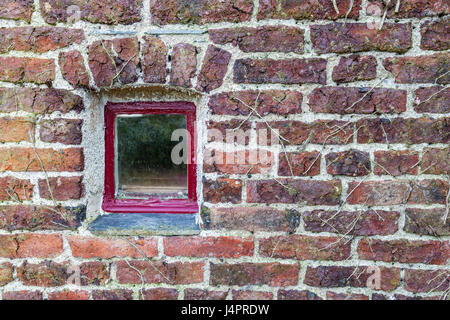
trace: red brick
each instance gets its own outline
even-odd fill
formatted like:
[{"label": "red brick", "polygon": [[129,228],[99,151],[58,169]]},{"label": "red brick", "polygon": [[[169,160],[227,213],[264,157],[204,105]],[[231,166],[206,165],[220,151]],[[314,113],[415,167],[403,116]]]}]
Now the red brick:
[{"label": "red brick", "polygon": [[43,142],[56,143],[61,143],[67,145],[76,145],[81,144],[82,140],[82,128],[83,120],[77,119],[65,119],[57,118],[59,119],[45,120],[40,122],[40,138]]},{"label": "red brick", "polygon": [[[53,178],[48,178],[48,182],[44,179],[40,179],[38,181],[40,197],[46,199],[52,199],[52,195],[55,200],[60,201],[65,201],[73,199],[81,199],[84,195],[85,190],[82,177],[57,177]],[[50,188],[52,192],[50,195],[48,184],[50,184]]]},{"label": "red brick", "polygon": [[4,66],[0,70],[0,81],[4,81],[16,83],[20,83],[29,82],[39,84],[44,84],[53,81],[55,78],[55,62],[51,59],[46,59],[23,57],[0,57],[0,65]]},{"label": "red brick", "polygon": [[[72,251],[72,256],[85,259],[95,258],[102,259],[110,259],[116,257],[146,258],[139,252],[142,251],[146,257],[154,257],[158,255],[157,240],[154,238],[143,238],[136,240],[131,239],[127,240],[118,238],[118,239],[101,238],[86,236],[71,236],[67,238]],[[141,251],[137,250],[134,246],[138,247]]]},{"label": "red brick", "polygon": [[[214,142],[232,144],[244,145],[248,145],[250,141],[251,128],[251,124],[248,122],[243,123],[242,124],[243,120],[237,119],[231,119],[233,120],[216,122],[216,121],[206,121],[207,131],[207,142]],[[212,157],[217,151],[219,159],[224,155],[223,152],[208,149],[204,154],[208,154]],[[208,167],[209,165],[204,163],[204,167]]]},{"label": "red brick", "polygon": [[[415,17],[419,18],[423,17],[443,15],[450,13],[450,7],[448,3],[444,1],[438,0],[401,0],[398,12],[395,12],[395,8],[397,3],[396,1],[391,1],[388,6],[389,9],[387,13],[387,18],[410,18]],[[381,0],[369,0],[369,5],[376,5],[384,14],[385,8],[385,3]]]},{"label": "red brick", "polygon": [[0,53],[5,53],[10,51],[30,51],[38,53],[42,53],[63,48],[75,44],[80,44],[84,39],[84,32],[80,29],[74,29],[54,27],[15,27],[11,28],[0,28]]},{"label": "red brick", "polygon": [[376,78],[376,74],[377,62],[375,57],[371,56],[352,55],[347,57],[341,57],[337,66],[333,68],[332,78],[335,82],[339,83],[343,83],[357,81],[372,80]]},{"label": "red brick", "polygon": [[55,24],[59,22],[66,23],[64,22],[75,23],[77,17],[76,12],[68,10],[69,6],[74,5],[78,6],[80,10],[80,14],[79,18],[84,21],[95,23],[109,24],[113,25],[120,24],[124,24],[128,25],[136,22],[141,21],[142,0],[98,0],[94,1],[82,0],[71,0],[62,2],[57,0],[39,0],[41,13],[45,21],[50,24]]},{"label": "red brick", "polygon": [[286,84],[296,84],[313,83],[326,84],[326,69],[327,61],[323,59],[286,59],[282,60],[266,59],[248,59],[237,59],[233,67],[234,73],[234,83],[259,84],[277,83]]},{"label": "red brick", "polygon": [[301,29],[296,27],[280,26],[263,26],[255,28],[244,27],[238,28],[215,29],[209,31],[210,40],[215,43],[223,45],[230,43],[234,46],[238,46],[241,51],[248,52],[287,52],[303,53],[304,49],[304,31]]},{"label": "red brick", "polygon": [[29,286],[52,287],[56,287],[65,285],[70,275],[68,272],[68,263],[58,263],[51,261],[45,261],[40,263],[34,264],[25,262],[17,268],[17,278],[25,285]]},{"label": "red brick", "polygon": [[168,256],[204,257],[238,258],[244,256],[253,256],[254,243],[252,238],[222,237],[202,237],[173,237],[164,239],[164,254]]},{"label": "red brick", "polygon": [[450,236],[450,219],[447,218],[444,222],[444,219],[447,213],[445,208],[424,209],[406,208],[406,217],[404,229],[406,232],[424,235],[428,235],[437,237],[442,236]]},{"label": "red brick", "polygon": [[431,113],[450,113],[450,89],[445,87],[437,86],[427,87],[417,89],[415,92],[416,97],[414,101],[414,108],[416,112]]},{"label": "red brick", "polygon": [[388,241],[376,239],[363,239],[359,242],[358,249],[359,258],[363,260],[369,260],[389,262],[410,263],[417,263],[441,265],[445,265],[450,257],[450,247],[448,242],[432,241],[393,240]]},{"label": "red brick", "polygon": [[398,176],[408,174],[416,175],[418,171],[419,154],[417,152],[406,150],[400,151],[378,151],[374,152],[374,174],[379,175],[387,175]]},{"label": "red brick", "polygon": [[225,285],[230,286],[259,285],[266,285],[276,287],[292,286],[297,285],[298,279],[299,266],[290,264],[268,263],[249,263],[227,264],[217,264],[211,263],[210,268],[210,285],[215,286]]},{"label": "red brick", "polygon": [[346,201],[350,204],[364,204],[370,206],[379,205],[381,206],[407,204],[445,204],[447,194],[450,185],[444,180],[423,180],[419,181],[397,180],[386,180],[384,181],[378,181],[362,182],[360,185],[359,182],[349,182],[348,193],[352,192]]},{"label": "red brick", "polygon": [[0,88],[0,112],[5,113],[20,111],[29,112],[39,114],[49,114],[58,111],[64,114],[73,111],[79,113],[84,109],[83,102],[80,96],[75,95],[69,91],[60,89],[53,89],[27,88]]},{"label": "red brick", "polygon": [[139,58],[139,42],[137,37],[133,37],[131,38],[118,38],[113,40],[113,48],[116,55],[115,58],[116,70],[118,70],[116,74],[121,84],[127,84],[136,82],[138,80],[140,71],[139,68],[140,59]]},{"label": "red brick", "polygon": [[[273,0],[259,0],[259,10],[257,18],[260,20],[265,19],[289,19],[302,20],[306,19],[310,20],[327,19],[333,20],[346,17],[349,7],[350,2],[343,0],[337,0],[336,3],[340,13],[336,12],[331,1],[321,0],[316,1],[312,0],[308,0],[303,2],[291,1],[283,1],[281,2]],[[358,18],[361,5],[361,0],[355,0],[352,8],[348,15],[348,18],[353,19]]]},{"label": "red brick", "polygon": [[427,21],[421,25],[421,48],[425,50],[435,50],[439,51],[442,50],[446,50],[450,48],[450,18],[446,17],[441,20],[435,21]]},{"label": "red brick", "polygon": [[296,176],[314,176],[320,174],[320,165],[321,157],[318,152],[292,152],[288,153],[280,153],[279,158],[279,163],[278,176],[291,176],[292,174]]},{"label": "red brick", "polygon": [[349,293],[337,293],[329,291],[327,293],[327,300],[369,300],[369,298],[368,296],[363,294]]},{"label": "red brick", "polygon": [[335,113],[340,114],[357,113],[365,114],[382,113],[400,113],[406,111],[406,90],[401,90],[378,88],[373,89],[365,87],[356,88],[344,87],[322,87],[314,89],[308,97],[310,107],[313,112],[324,113]]},{"label": "red brick", "polygon": [[393,296],[388,296],[374,293],[372,296],[372,300],[399,300],[403,301],[414,300],[442,300],[440,296],[427,296],[427,297],[415,295],[414,296],[410,296],[398,294],[394,294]]},{"label": "red brick", "polygon": [[380,279],[380,288],[377,290],[392,291],[401,285],[400,273],[400,269],[396,268],[378,267],[367,267],[363,266],[359,267],[343,266],[320,266],[318,267],[307,267],[304,283],[311,286],[328,288],[343,287],[348,287],[365,288],[373,285],[370,278],[371,276],[375,276],[378,268]]},{"label": "red brick", "polygon": [[230,22],[241,22],[250,20],[253,9],[253,2],[250,0],[197,0],[194,2],[188,2],[181,0],[150,0],[151,14],[151,19],[152,23],[157,25],[176,24],[198,24],[202,25],[207,23]]},{"label": "red brick", "polygon": [[[110,276],[109,266],[104,263],[96,261],[91,262],[87,262],[83,263],[79,266],[80,274],[80,284],[83,286],[93,285],[98,286],[104,286],[109,282]],[[69,270],[69,273],[71,273],[75,270]]]},{"label": "red brick", "polygon": [[62,207],[32,206],[19,205],[17,206],[0,206],[0,229],[4,229],[9,231],[18,230],[30,230],[34,231],[39,230],[55,230],[76,229],[81,225],[81,221],[85,218],[86,208],[85,206],[73,207]]},{"label": "red brick", "polygon": [[18,179],[11,177],[7,177],[3,178],[0,178],[0,201],[18,201],[31,200],[33,191],[33,184],[28,180]]},{"label": "red brick", "polygon": [[209,230],[245,230],[253,232],[258,231],[275,231],[294,232],[299,225],[300,215],[296,210],[280,210],[268,207],[243,207],[221,208],[214,207],[210,209],[203,208],[202,213],[203,227]]},{"label": "red brick", "polygon": [[83,57],[81,53],[77,50],[74,50],[66,52],[59,52],[59,64],[63,78],[67,81],[74,87],[89,87],[89,80],[90,78],[85,66]]},{"label": "red brick", "polygon": [[4,286],[9,283],[13,281],[14,281],[14,267],[11,263],[5,262],[7,263],[1,263],[0,266],[0,287]]},{"label": "red brick", "polygon": [[0,235],[0,241],[1,245],[0,252],[0,257],[12,259],[25,258],[55,258],[63,253],[63,241],[61,236],[56,234],[16,234],[14,235]]},{"label": "red brick", "polygon": [[190,44],[185,43],[181,43],[174,46],[171,55],[171,62],[170,83],[171,85],[180,86],[188,88],[192,87],[191,79],[195,76],[197,69],[197,55],[199,52],[198,48]]},{"label": "red brick", "polygon": [[89,292],[82,290],[73,290],[75,291],[67,290],[62,290],[64,291],[49,292],[48,295],[48,299],[51,300],[89,300]]},{"label": "red brick", "polygon": [[446,52],[447,53],[439,53],[430,55],[403,57],[386,58],[383,63],[384,68],[395,76],[395,81],[398,83],[421,83],[446,84],[450,82],[450,76],[447,72],[450,58],[450,53]]},{"label": "red brick", "polygon": [[289,179],[280,179],[278,182],[274,180],[269,180],[247,181],[247,201],[250,203],[291,203],[313,205],[334,205],[338,204],[342,190],[341,182],[337,180],[327,181],[297,180]]},{"label": "red brick", "polygon": [[187,300],[204,300],[202,301],[209,300],[225,300],[229,292],[225,291],[215,291],[189,288],[184,290],[184,299]]},{"label": "red brick", "polygon": [[297,290],[284,290],[280,289],[278,292],[278,300],[322,300],[322,298],[318,296],[314,293],[310,291],[306,290],[299,291]]},{"label": "red brick", "polygon": [[32,138],[34,135],[34,130],[35,126],[32,119],[22,118],[18,118],[2,117],[0,120],[0,128],[2,128],[2,131],[0,131],[0,143],[12,142],[31,141],[30,134]]},{"label": "red brick", "polygon": [[154,283],[183,284],[191,284],[203,282],[203,272],[204,264],[201,262],[175,262],[169,263],[158,261],[147,261],[135,260],[128,263],[134,268],[132,268],[124,261],[117,262],[117,268],[116,275],[117,279],[120,284],[140,284],[142,283],[140,275],[135,269],[139,270],[145,283]]},{"label": "red brick", "polygon": [[43,296],[42,292],[36,291],[32,291],[23,290],[19,291],[12,291],[4,292],[2,298],[4,300],[43,300]]},{"label": "red brick", "polygon": [[[266,173],[270,171],[274,162],[273,155],[272,153],[261,149],[249,150],[244,150],[233,152],[226,152],[218,150],[214,150],[206,149],[204,159],[203,169],[205,173],[211,173],[213,172],[229,174],[251,174]],[[228,139],[227,139],[226,143],[234,143]]]},{"label": "red brick", "polygon": [[368,119],[357,121],[358,135],[357,139],[358,143],[399,143],[410,144],[433,143],[448,143],[450,140],[450,118],[442,118],[438,119],[426,118],[400,118],[388,119],[379,118],[375,119]]},{"label": "red brick", "polygon": [[145,82],[150,83],[165,83],[168,72],[166,58],[167,60],[168,49],[164,42],[160,39],[154,36],[146,36],[143,38],[144,42],[142,45],[142,55],[143,59],[142,64],[143,78]]},{"label": "red brick", "polygon": [[380,31],[378,28],[371,28],[365,23],[331,23],[324,25],[311,25],[311,41],[314,49],[318,54],[329,53],[349,53],[367,51],[384,51],[402,53],[406,52],[412,45],[412,29],[411,24],[385,23]]},{"label": "red brick", "polygon": [[400,213],[395,211],[379,211],[381,210],[357,211],[352,212],[346,211],[340,211],[339,213],[335,211],[315,210],[314,211],[304,212],[303,217],[305,230],[311,232],[326,232],[343,234],[347,235],[362,236],[386,235],[395,234],[398,230],[398,220],[400,216]]},{"label": "red brick", "polygon": [[[50,149],[36,149],[36,151],[43,163],[45,170],[50,172],[59,171],[67,171],[72,172],[84,170],[84,158],[83,149],[79,148],[69,148],[67,149],[58,150]],[[6,148],[2,149],[2,162],[0,165],[0,172],[10,171],[19,172],[23,171],[32,172],[39,172],[43,170],[34,152],[33,148],[26,148],[14,147],[12,148]]]},{"label": "red brick", "polygon": [[233,290],[232,293],[232,299],[235,300],[272,300],[273,298],[273,293],[269,292],[256,291],[244,290]]},{"label": "red brick", "polygon": [[414,293],[421,292],[429,293],[432,292],[445,291],[450,288],[450,270],[429,270],[409,269],[405,269],[405,277],[404,281],[406,290]]},{"label": "red brick", "polygon": [[177,300],[178,298],[179,293],[178,293],[177,289],[164,288],[156,288],[152,289],[142,290],[140,293],[140,299],[145,300]]},{"label": "red brick", "polygon": [[92,291],[92,296],[93,300],[133,300],[133,292],[132,290],[122,289],[115,289],[113,290],[96,290]]},{"label": "red brick", "polygon": [[92,43],[88,48],[88,61],[89,67],[95,82],[98,87],[104,87],[113,86],[115,78],[118,71],[116,67],[115,60],[112,58],[114,55],[112,48],[112,40],[100,40]]},{"label": "red brick", "polygon": [[421,174],[450,174],[450,148],[438,149],[440,148],[424,148],[421,166]]},{"label": "red brick", "polygon": [[260,239],[260,254],[264,257],[284,259],[309,260],[322,260],[341,261],[349,258],[351,248],[349,243],[345,244],[341,243],[340,239],[336,237],[317,237],[298,235],[292,235],[290,236],[281,236],[264,239]]},{"label": "red brick", "polygon": [[336,152],[328,153],[326,156],[327,173],[334,175],[357,176],[363,176],[369,174],[371,171],[371,165],[369,153],[357,150],[351,150],[340,152]]},{"label": "red brick", "polygon": [[204,58],[201,70],[197,80],[197,90],[208,93],[213,90],[219,88],[223,84],[224,78],[226,74],[229,62],[231,58],[231,53],[217,47],[210,45],[208,48]]},{"label": "red brick", "polygon": [[0,18],[19,20],[24,20],[28,22],[31,22],[31,17],[34,11],[34,0],[0,0]]},{"label": "red brick", "polygon": [[251,107],[254,108],[256,102],[256,108],[259,114],[263,116],[270,114],[281,115],[298,114],[302,112],[301,106],[303,97],[301,93],[297,91],[277,90],[269,90],[265,91],[243,91],[219,93],[211,96],[208,105],[213,114],[226,115],[248,115],[251,111],[248,107],[241,103],[239,100],[243,101]]},{"label": "red brick", "polygon": [[215,180],[208,180],[204,179],[203,184],[203,194],[205,202],[218,203],[242,203],[242,181],[240,180],[224,178],[220,178]]}]

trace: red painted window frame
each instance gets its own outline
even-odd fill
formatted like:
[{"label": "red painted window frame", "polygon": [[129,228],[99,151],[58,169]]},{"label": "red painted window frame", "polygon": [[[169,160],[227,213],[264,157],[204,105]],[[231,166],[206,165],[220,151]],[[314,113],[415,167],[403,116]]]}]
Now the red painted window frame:
[{"label": "red painted window frame", "polygon": [[[108,102],[105,107],[104,113],[105,119],[105,182],[102,208],[105,212],[116,213],[158,213],[181,214],[193,214],[198,212],[197,191],[196,138],[196,131],[195,127],[196,117],[196,106],[191,102],[124,102],[116,103]],[[189,160],[187,165],[188,177],[188,199],[171,199],[167,200],[153,199],[144,200],[142,199],[116,199],[115,196],[115,133],[115,122],[116,116],[122,114],[182,114],[186,116],[187,129],[191,138],[188,142],[190,149]]]}]

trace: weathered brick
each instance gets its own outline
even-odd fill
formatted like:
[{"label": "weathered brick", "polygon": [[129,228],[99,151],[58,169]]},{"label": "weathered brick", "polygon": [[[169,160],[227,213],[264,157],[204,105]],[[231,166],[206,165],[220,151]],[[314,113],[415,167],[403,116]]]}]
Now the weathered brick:
[{"label": "weathered brick", "polygon": [[25,262],[17,268],[17,278],[25,285],[29,286],[52,287],[56,287],[65,285],[70,275],[68,271],[68,263],[58,263],[51,261],[45,261],[40,263],[34,264]]},{"label": "weathered brick", "polygon": [[378,88],[373,89],[365,87],[356,88],[346,87],[322,87],[314,89],[308,97],[310,107],[313,112],[326,113],[335,113],[339,114],[356,113],[366,114],[379,113],[400,113],[406,111],[406,90],[401,90]]},{"label": "weathered brick", "polygon": [[[392,0],[388,5],[387,18],[410,18],[415,17],[419,18],[423,17],[443,15],[450,13],[450,6],[448,2],[439,0],[402,0],[399,7],[398,12],[395,12],[395,8],[398,2]],[[379,12],[384,12],[386,5],[384,1],[380,0],[369,0],[369,5],[367,6],[373,5],[377,6],[381,11]]]},{"label": "weathered brick", "polygon": [[[143,1],[141,0],[98,0],[94,1],[82,0],[68,0],[64,1],[52,0],[39,0],[41,13],[45,21],[50,24],[55,24],[59,22],[65,22],[72,23],[76,22],[78,18],[85,21],[93,23],[114,24],[124,24],[128,25],[142,20],[140,13]],[[77,11],[68,9],[71,6],[77,6],[80,11],[77,16]]]},{"label": "weathered brick", "polygon": [[113,40],[113,47],[115,54],[116,52],[115,63],[116,69],[118,70],[116,76],[120,81],[121,84],[127,84],[132,83],[137,81],[139,77],[139,65],[140,61],[139,56],[139,42],[136,36],[131,38],[118,38]]},{"label": "weathered brick", "polygon": [[424,148],[421,166],[421,174],[450,174],[450,148],[438,149],[440,148]]},{"label": "weathered brick", "polygon": [[270,114],[282,115],[297,114],[302,112],[301,106],[303,97],[301,93],[297,91],[277,90],[269,90],[267,91],[243,91],[219,93],[211,96],[209,102],[208,106],[213,114],[226,115],[248,115],[251,111],[250,109],[239,101],[240,100],[257,110],[260,115],[263,116]]},{"label": "weathered brick", "polygon": [[306,290],[299,291],[297,290],[286,290],[280,289],[278,292],[277,299],[280,300],[322,300],[322,298],[321,298],[314,293],[310,291]]},{"label": "weathered brick", "polygon": [[364,119],[357,122],[358,134],[357,139],[358,143],[400,143],[409,144],[432,143],[448,143],[450,140],[450,118],[442,118],[438,119],[428,118],[397,118],[391,119],[377,118],[375,119]]},{"label": "weathered brick", "polygon": [[[54,172],[55,171],[67,171],[71,172],[84,170],[84,158],[83,149],[79,148],[69,148],[67,149],[58,150],[50,149],[36,149],[36,152],[41,160],[46,171]],[[0,172],[10,171],[19,172],[23,171],[36,172],[43,170],[33,148],[25,148],[13,147],[2,149],[2,161],[0,165]]]},{"label": "weathered brick", "polygon": [[419,181],[397,180],[386,180],[384,181],[373,181],[358,183],[360,182],[350,182],[348,189],[351,194],[347,199],[348,204],[364,204],[370,206],[379,205],[381,206],[407,204],[445,204],[447,193],[450,185],[444,180],[423,180]]},{"label": "weathered brick", "polygon": [[425,296],[427,297],[415,295],[411,296],[399,294],[395,294],[391,296],[384,295],[376,293],[372,293],[372,300],[398,300],[402,301],[415,300],[413,301],[420,300],[442,300],[442,296]]},{"label": "weathered brick", "polygon": [[225,300],[229,292],[225,291],[219,291],[205,290],[199,289],[189,288],[184,290],[184,299],[187,300],[204,300],[202,301],[209,300]]},{"label": "weathered brick", "polygon": [[247,201],[250,203],[292,203],[312,205],[335,205],[339,203],[342,190],[341,182],[337,180],[329,181],[295,180],[291,179],[280,179],[279,181],[269,180],[247,181]]},{"label": "weathered brick", "polygon": [[303,218],[305,230],[311,232],[326,232],[343,234],[347,235],[349,234],[357,236],[389,235],[397,232],[398,228],[398,220],[400,216],[400,212],[392,211],[371,210],[367,211],[352,211],[354,212],[344,211],[337,212],[335,211],[315,210],[313,211],[304,212],[302,216]]},{"label": "weathered brick", "polygon": [[231,53],[217,47],[210,45],[208,48],[204,58],[201,70],[197,80],[197,90],[208,93],[213,90],[219,88],[223,84],[224,78],[226,74],[229,62],[231,58]]},{"label": "weathered brick", "polygon": [[244,207],[222,208],[215,207],[210,209],[203,208],[202,213],[202,218],[205,228],[209,230],[247,230],[252,232],[259,231],[275,231],[294,232],[299,225],[300,215],[296,210],[280,210],[268,207]]},{"label": "weathered brick", "polygon": [[438,53],[431,55],[386,58],[383,63],[384,68],[393,74],[397,83],[423,83],[446,84],[450,83],[450,75],[447,71],[449,66],[450,52]]},{"label": "weathered brick", "polygon": [[15,27],[11,28],[0,28],[0,53],[5,53],[11,51],[30,51],[38,53],[42,53],[63,48],[75,44],[80,44],[84,39],[84,32],[80,29],[74,29],[54,27]]},{"label": "weathered brick", "polygon": [[[55,200],[60,201],[74,200],[81,199],[84,195],[85,190],[83,182],[83,177],[52,177],[47,179],[39,179],[38,183],[39,187],[39,193],[41,198],[48,199],[52,200],[52,195]],[[51,193],[50,192],[48,184],[50,185]]]},{"label": "weathered brick", "polygon": [[42,292],[36,291],[20,290],[22,291],[8,291],[3,293],[2,298],[4,300],[43,300],[43,296]]},{"label": "weathered brick", "polygon": [[117,262],[117,268],[116,275],[117,279],[120,284],[140,284],[142,283],[140,275],[135,269],[139,270],[145,283],[158,283],[181,284],[188,284],[199,283],[203,281],[203,270],[204,264],[201,262],[177,262],[169,263],[157,261],[152,262],[139,260],[129,261],[129,263],[134,269],[129,266],[125,261],[121,261]]},{"label": "weathered brick", "polygon": [[112,57],[114,56],[112,48],[112,40],[100,40],[92,43],[88,48],[88,61],[89,67],[95,82],[98,87],[104,87],[113,86],[116,75],[119,70],[116,68],[116,64]]},{"label": "weathered brick", "polygon": [[431,270],[409,269],[405,269],[405,277],[404,281],[406,290],[414,293],[423,292],[427,293],[434,292],[445,291],[450,288],[450,270]]},{"label": "weathered brick", "polygon": [[35,126],[32,119],[30,119],[19,117],[15,118],[7,117],[2,117],[0,120],[0,128],[3,128],[0,132],[0,143],[12,142],[31,141],[31,139],[34,135],[34,128]]},{"label": "weathered brick", "polygon": [[25,258],[53,258],[58,256],[63,253],[63,241],[61,236],[56,234],[17,234],[13,235],[0,235],[0,242],[1,246],[0,251],[0,257],[12,259]]},{"label": "weathered brick", "polygon": [[167,69],[167,59],[168,49],[164,42],[160,39],[154,36],[145,36],[143,39],[144,41],[142,45],[142,55],[143,59],[142,63],[143,77],[144,81],[148,83],[165,83],[168,72]]},{"label": "weathered brick", "polygon": [[[99,286],[103,286],[109,282],[110,276],[109,265],[98,261],[93,261],[91,262],[85,262],[78,266],[80,273],[80,285],[85,286],[92,285]],[[69,268],[69,273],[72,272]]]},{"label": "weathered brick", "polygon": [[418,171],[419,156],[418,152],[407,150],[403,150],[399,151],[378,151],[374,152],[374,175],[387,175],[398,176],[408,174],[416,175]]},{"label": "weathered brick", "polygon": [[48,299],[51,300],[89,300],[89,292],[82,290],[62,290],[64,291],[49,292],[48,295]]},{"label": "weathered brick", "polygon": [[255,28],[246,27],[209,30],[210,40],[217,44],[226,44],[230,43],[234,46],[238,46],[241,51],[248,52],[287,52],[303,53],[304,49],[304,32],[301,28],[284,26],[263,26]]},{"label": "weathered brick", "polygon": [[[158,253],[157,242],[156,238],[142,238],[137,240],[131,239],[120,239],[100,238],[88,236],[70,236],[68,239],[72,254],[75,257],[86,259],[94,258],[101,259],[110,259],[116,257],[146,258],[141,255],[141,251],[145,256],[149,258],[157,256]],[[140,251],[134,247],[135,246],[140,249]]]},{"label": "weathered brick", "polygon": [[215,286],[223,285],[232,286],[257,285],[266,285],[276,287],[292,286],[297,285],[298,279],[299,266],[290,264],[268,263],[249,263],[227,264],[217,264],[211,263],[210,268],[210,285]]},{"label": "weathered brick", "polygon": [[40,206],[29,206],[19,205],[17,206],[0,206],[0,229],[11,231],[16,230],[56,230],[75,229],[81,225],[81,221],[85,218],[86,208],[85,206],[56,208]]},{"label": "weathered brick", "polygon": [[329,291],[327,293],[327,300],[369,300],[369,298],[368,296],[363,294],[349,293],[337,293]]},{"label": "weathered brick", "polygon": [[[205,173],[209,173],[213,172],[229,174],[250,174],[267,173],[271,169],[274,162],[273,155],[272,153],[261,149],[249,150],[244,150],[233,152],[225,152],[218,150],[214,150],[206,149],[204,159],[204,163],[203,168]],[[230,144],[230,141],[226,142]]]},{"label": "weathered brick", "polygon": [[0,70],[0,81],[4,81],[16,83],[20,83],[29,82],[39,84],[44,84],[53,81],[55,78],[55,64],[53,59],[46,59],[23,57],[0,57],[0,65],[4,66]]},{"label": "weathered brick", "polygon": [[133,292],[132,290],[124,289],[115,289],[113,290],[93,290],[92,293],[92,299],[95,300],[133,300]]},{"label": "weathered brick", "polygon": [[447,213],[445,208],[424,209],[408,208],[406,210],[406,217],[404,229],[406,232],[424,235],[428,235],[437,237],[442,236],[450,236],[450,219],[445,219]]},{"label": "weathered brick", "polygon": [[66,52],[60,52],[58,61],[61,71],[63,77],[67,81],[74,87],[88,87],[89,85],[90,78],[85,66],[83,57],[81,53],[77,50],[74,50]]},{"label": "weathered brick", "polygon": [[[227,121],[206,121],[207,131],[207,142],[214,142],[232,144],[244,145],[248,145],[250,141],[251,135],[251,124],[248,122],[242,123],[243,121],[239,119],[234,119]],[[219,150],[207,149],[205,152],[206,156],[210,156],[211,163],[204,163],[204,168],[215,163],[220,164],[216,162],[218,161],[213,161],[217,152],[217,160],[222,159],[225,155],[225,153]],[[222,164],[226,163],[223,160]]]},{"label": "weathered brick", "polygon": [[164,254],[168,256],[204,257],[238,258],[244,256],[249,256],[253,255],[254,243],[252,238],[222,237],[172,237],[164,239]]},{"label": "weathered brick", "polygon": [[196,0],[196,2],[179,0],[150,0],[151,16],[151,22],[158,25],[175,24],[201,24],[223,22],[241,22],[250,20],[253,9],[253,2],[250,0],[226,0],[222,1],[216,0]]},{"label": "weathered brick", "polygon": [[292,174],[296,176],[314,176],[320,174],[320,165],[321,157],[319,152],[292,152],[288,153],[280,153],[279,158],[279,163],[278,176],[291,176]]},{"label": "weathered brick", "polygon": [[365,23],[331,23],[324,25],[313,25],[310,27],[311,31],[311,41],[314,49],[318,54],[329,53],[347,53],[367,51],[384,51],[402,53],[406,52],[412,45],[412,24],[384,23],[383,27],[380,31],[378,28],[371,28]]},{"label": "weathered brick", "polygon": [[79,113],[84,109],[83,102],[80,96],[74,94],[69,91],[61,89],[53,89],[27,88],[0,88],[0,112],[5,113],[20,111],[42,114],[52,113],[56,111],[63,113],[67,113],[73,111]]},{"label": "weathered brick", "polygon": [[14,267],[11,263],[5,262],[7,263],[1,263],[0,266],[0,287],[4,286],[9,283],[13,281],[14,279],[13,275],[14,271]]},{"label": "weathered brick", "polygon": [[369,174],[371,170],[371,165],[369,153],[357,150],[352,149],[347,151],[341,152],[336,152],[328,153],[326,156],[327,174],[337,175],[356,176],[361,176]]},{"label": "weathered brick", "polygon": [[7,177],[3,178],[0,178],[0,201],[18,201],[31,200],[33,193],[33,184],[29,180],[19,179],[11,177]]},{"label": "weathered brick", "polygon": [[293,235],[289,236],[281,236],[264,239],[260,239],[260,252],[261,256],[265,257],[285,259],[308,260],[322,260],[341,261],[349,258],[351,247],[351,243],[343,244],[338,237],[317,237],[298,235]]},{"label": "weathered brick", "polygon": [[204,179],[203,184],[203,194],[205,202],[218,203],[228,203],[226,202],[235,203],[241,203],[242,199],[242,181],[240,180],[224,178],[220,178],[215,180],[210,180]]},{"label": "weathered brick", "polygon": [[265,19],[289,19],[302,20],[306,19],[310,20],[325,19],[335,20],[335,19],[347,17],[351,19],[355,19],[359,17],[359,13],[361,5],[361,0],[355,0],[351,10],[347,15],[350,8],[350,2],[343,0],[337,0],[336,3],[340,13],[336,12],[333,6],[333,4],[328,1],[324,0],[313,1],[315,0],[309,0],[301,2],[295,1],[281,1],[281,2],[273,0],[259,0],[259,10],[257,18],[260,20]]},{"label": "weathered brick", "polygon": [[369,260],[389,262],[410,263],[417,263],[441,265],[445,265],[450,257],[450,247],[448,242],[434,241],[391,240],[367,239],[363,239],[359,242],[358,249],[359,258],[365,260]]},{"label": "weathered brick", "polygon": [[170,83],[171,85],[180,86],[188,88],[192,87],[191,79],[195,76],[197,69],[197,55],[199,52],[198,48],[190,44],[185,43],[181,43],[174,46],[171,55],[171,62]]},{"label": "weathered brick", "polygon": [[431,113],[450,113],[450,89],[448,88],[437,86],[427,87],[417,89],[415,92],[416,97],[414,101],[414,108],[416,112]]},{"label": "weathered brick", "polygon": [[376,78],[376,74],[377,62],[375,57],[371,56],[352,55],[347,57],[341,57],[337,66],[333,68],[332,77],[333,81],[339,83],[343,83],[357,81],[371,80]]},{"label": "weathered brick", "polygon": [[83,120],[77,119],[67,119],[57,118],[59,119],[45,120],[40,122],[40,138],[43,142],[56,143],[60,143],[68,145],[74,145],[81,144],[82,140],[82,128]]},{"label": "weathered brick", "polygon": [[425,50],[435,50],[439,51],[442,50],[446,50],[450,48],[450,18],[446,17],[441,20],[435,21],[427,21],[421,25],[421,48]]},{"label": "weathered brick", "polygon": [[[400,275],[400,269],[396,268],[378,267],[369,267],[363,266],[359,267],[343,266],[321,266],[317,267],[308,267],[306,271],[304,283],[311,286],[318,287],[330,287],[328,288],[342,287],[371,288],[386,291],[391,291],[399,287],[401,282]],[[371,281],[370,277],[376,275],[379,271],[380,279],[379,288],[374,288],[375,283]]]},{"label": "weathered brick", "polygon": [[0,0],[0,18],[12,19],[17,20],[24,20],[28,22],[31,22],[31,17],[34,11],[34,0]]},{"label": "weathered brick", "polygon": [[145,300],[177,300],[179,295],[178,291],[177,289],[167,288],[156,288],[152,289],[142,290],[140,292],[140,299]]},{"label": "weathered brick", "polygon": [[248,59],[237,59],[233,68],[235,83],[260,84],[274,83],[291,84],[317,83],[322,84],[326,84],[326,70],[327,60],[315,58],[307,59],[286,59],[282,60],[266,59]]},{"label": "weathered brick", "polygon": [[273,293],[269,292],[258,291],[244,290],[232,290],[232,300],[272,300],[273,298]]}]

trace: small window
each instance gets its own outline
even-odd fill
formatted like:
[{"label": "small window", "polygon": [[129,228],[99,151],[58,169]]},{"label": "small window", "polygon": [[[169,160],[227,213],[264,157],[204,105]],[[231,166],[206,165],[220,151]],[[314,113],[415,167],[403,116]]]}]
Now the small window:
[{"label": "small window", "polygon": [[108,103],[105,108],[105,191],[102,209],[107,212],[122,213],[196,213],[198,209],[196,190],[195,105],[187,102],[174,102],[162,103],[149,102],[145,103]]}]

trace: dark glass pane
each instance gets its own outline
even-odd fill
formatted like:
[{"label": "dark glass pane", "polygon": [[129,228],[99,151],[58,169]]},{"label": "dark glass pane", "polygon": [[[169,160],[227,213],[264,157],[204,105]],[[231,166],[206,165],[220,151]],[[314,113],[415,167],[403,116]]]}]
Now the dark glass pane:
[{"label": "dark glass pane", "polygon": [[167,114],[158,115],[120,116],[116,118],[117,145],[116,174],[117,198],[135,198],[186,199],[188,194],[187,179],[187,166],[185,162],[178,164],[174,163],[171,158],[172,150],[181,141],[171,141],[172,133],[178,129],[186,129],[186,119],[185,115]]}]

